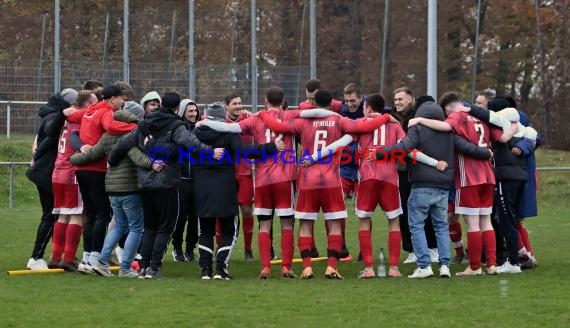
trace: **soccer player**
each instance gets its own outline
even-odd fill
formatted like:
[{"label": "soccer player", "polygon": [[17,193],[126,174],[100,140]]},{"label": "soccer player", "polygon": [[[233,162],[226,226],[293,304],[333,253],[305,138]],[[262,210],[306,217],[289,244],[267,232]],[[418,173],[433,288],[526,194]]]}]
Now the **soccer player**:
[{"label": "soccer player", "polygon": [[[469,254],[469,265],[464,271],[455,273],[459,276],[468,276],[479,275],[483,273],[481,266],[481,255],[484,244],[487,261],[486,274],[496,274],[496,240],[490,217],[492,211],[495,180],[493,169],[489,161],[468,157],[458,153],[454,159],[456,168],[455,175],[456,198],[455,205],[455,213],[463,215],[468,227],[467,235]],[[441,96],[439,103],[448,116],[444,122],[421,118],[412,119],[410,124],[420,123],[431,128],[447,131],[451,131],[480,147],[490,148],[490,141],[507,142],[516,131],[511,130],[505,133],[496,128],[492,128],[486,123],[462,111],[463,105],[457,94],[450,92]]]},{"label": "soccer player", "polygon": [[[293,188],[293,182],[296,177],[296,158],[293,135],[289,133],[278,134],[268,129],[261,119],[257,116],[252,116],[233,124],[224,124],[209,120],[200,123],[220,132],[232,132],[252,135],[256,144],[264,144],[279,138],[284,142],[286,151],[282,152],[280,156],[256,162],[255,189],[255,206],[254,213],[258,218],[260,225],[258,236],[258,243],[262,269],[259,278],[266,279],[271,276],[270,262],[271,258],[271,247],[270,232],[274,213],[280,217],[281,229],[282,277],[295,278],[295,273],[291,270],[294,246],[293,217],[294,213],[293,202],[294,197]],[[300,116],[309,117],[318,113],[314,110],[299,111],[295,110],[283,111],[281,105],[284,98],[284,91],[278,87],[271,87],[266,91],[265,103],[267,107],[266,114],[277,120],[288,120]],[[325,117],[333,113],[324,110],[321,114]]]},{"label": "soccer player", "polygon": [[[299,176],[299,194],[294,218],[302,220],[298,242],[304,268],[301,279],[313,279],[313,272],[311,264],[312,228],[321,208],[329,226],[328,243],[328,263],[325,276],[331,279],[343,279],[336,267],[343,243],[339,219],[346,218],[347,214],[342,192],[338,163],[327,160],[300,169]],[[300,135],[303,152],[303,157],[319,151],[346,133],[370,132],[376,127],[388,121],[391,116],[383,116],[368,122],[359,124],[352,120],[339,116],[330,116],[326,118],[298,119],[281,123],[272,118],[264,112],[260,112],[260,117],[270,129],[278,133],[295,133]],[[327,90],[318,90],[315,95],[315,103],[320,108],[329,108],[333,96]]]},{"label": "soccer player", "polygon": [[[246,261],[253,261],[252,245],[253,233],[254,226],[253,213],[254,189],[253,185],[252,168],[251,164],[245,161],[235,164],[236,175],[236,179],[238,194],[238,202],[242,216],[242,227],[244,238],[244,256]],[[229,94],[224,98],[226,113],[226,122],[231,123],[238,122],[248,117],[249,113],[243,110],[241,97],[236,94]],[[241,138],[244,143],[249,145],[253,144],[252,135],[242,134]]]},{"label": "soccer player", "polygon": [[[66,121],[61,131],[60,138],[58,145],[58,152],[52,179],[54,194],[54,208],[52,213],[59,215],[58,219],[54,226],[52,246],[52,254],[47,266],[54,268],[60,268],[72,272],[76,271],[76,266],[74,262],[78,246],[81,238],[83,223],[83,202],[79,194],[79,186],[78,186],[74,168],[69,159],[75,152],[70,141],[70,137],[74,131],[79,131],[80,124]],[[91,91],[85,90],[79,92],[76,101],[76,108],[83,109],[97,102],[97,99]]]}]

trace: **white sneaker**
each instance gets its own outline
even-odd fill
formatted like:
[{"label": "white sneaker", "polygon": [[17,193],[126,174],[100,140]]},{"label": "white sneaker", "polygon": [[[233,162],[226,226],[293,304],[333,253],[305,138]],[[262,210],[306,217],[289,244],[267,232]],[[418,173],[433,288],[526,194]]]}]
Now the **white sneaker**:
[{"label": "white sneaker", "polygon": [[45,260],[41,259],[36,259],[30,258],[28,262],[26,267],[31,270],[47,270],[48,268],[47,262]]},{"label": "white sneaker", "polygon": [[441,279],[442,278],[450,278],[451,276],[449,268],[447,265],[442,265],[439,270]]},{"label": "white sneaker", "polygon": [[406,264],[416,263],[417,259],[416,255],[415,255],[412,251],[404,261],[403,263]]},{"label": "white sneaker", "polygon": [[516,265],[512,265],[508,260],[502,265],[497,267],[497,273],[499,274],[508,273],[515,274],[520,273],[522,272],[520,266]]},{"label": "white sneaker", "polygon": [[82,273],[91,275],[95,275],[96,274],[95,272],[89,264],[82,262],[78,265],[78,266],[77,270]]},{"label": "white sneaker", "polygon": [[111,272],[108,264],[104,264],[97,260],[91,267],[93,271],[98,274],[105,277],[109,277],[114,276]]},{"label": "white sneaker", "polygon": [[437,248],[434,248],[429,250],[431,261],[433,263],[438,263],[439,261],[439,253]]},{"label": "white sneaker", "polygon": [[410,278],[419,279],[423,278],[427,278],[433,276],[433,272],[431,266],[428,266],[428,267],[421,269],[423,268],[418,267],[414,270],[413,274],[408,276]]}]

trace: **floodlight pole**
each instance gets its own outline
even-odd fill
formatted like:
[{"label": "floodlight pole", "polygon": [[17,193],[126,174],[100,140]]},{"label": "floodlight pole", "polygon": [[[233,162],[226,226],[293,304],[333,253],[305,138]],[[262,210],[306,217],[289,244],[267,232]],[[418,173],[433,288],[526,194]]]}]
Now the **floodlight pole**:
[{"label": "floodlight pole", "polygon": [[316,79],[317,75],[317,57],[316,50],[317,46],[316,23],[316,0],[310,0],[310,79]]},{"label": "floodlight pole", "polygon": [[54,34],[55,32],[54,39],[54,84],[53,89],[54,87],[54,93],[58,93],[60,90],[61,71],[60,56],[60,0],[55,0],[55,12],[54,17],[55,25]]},{"label": "floodlight pole", "polygon": [[256,51],[257,53],[256,44],[256,32],[257,24],[256,4],[256,0],[251,0],[251,93],[252,111],[255,112],[257,111],[257,97],[258,89],[257,82],[258,84],[257,75],[257,60]]},{"label": "floodlight pole", "polygon": [[188,94],[191,99],[196,100],[195,95],[195,74],[194,51],[194,0],[189,0],[189,60],[189,77],[188,75],[189,83],[189,87]]},{"label": "floodlight pole", "polygon": [[124,0],[123,34],[123,80],[128,83],[129,81],[129,23],[129,0]]},{"label": "floodlight pole", "polygon": [[437,0],[428,0],[428,34],[427,57],[427,94],[437,99]]}]

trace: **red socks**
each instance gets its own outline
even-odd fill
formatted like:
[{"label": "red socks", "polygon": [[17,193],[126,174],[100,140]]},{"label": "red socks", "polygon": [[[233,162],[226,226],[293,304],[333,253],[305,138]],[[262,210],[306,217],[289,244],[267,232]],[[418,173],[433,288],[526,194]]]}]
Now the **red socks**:
[{"label": "red socks", "polygon": [[462,228],[460,223],[456,222],[449,225],[449,228],[450,238],[453,243],[457,254],[460,255],[464,254],[464,248],[461,242],[462,240]]},{"label": "red socks", "polygon": [[311,247],[313,244],[313,237],[303,237],[299,236],[298,241],[298,245],[299,249],[303,262],[303,266],[304,268],[311,267]]},{"label": "red socks", "polygon": [[271,265],[270,260],[271,262],[271,242],[270,233],[268,232],[259,232],[258,235],[258,244],[259,252],[261,263],[262,268],[270,267]]},{"label": "red socks", "polygon": [[371,267],[373,263],[372,256],[372,244],[371,231],[367,230],[362,230],[358,233],[360,249],[363,263],[365,267]]},{"label": "red socks", "polygon": [[485,251],[487,262],[487,267],[491,266],[495,266],[497,265],[496,256],[496,240],[495,231],[493,230],[487,230],[482,232],[482,239],[483,243],[485,246]]},{"label": "red socks", "polygon": [[329,235],[328,238],[328,266],[335,268],[338,260],[338,257],[342,249],[343,243],[342,235]]},{"label": "red socks", "polygon": [[472,270],[478,270],[481,266],[482,241],[482,236],[481,231],[475,231],[473,232],[468,232],[467,235],[468,246],[469,254],[468,252],[469,258],[469,263]]},{"label": "red socks", "polygon": [[244,217],[242,223],[242,228],[244,236],[244,248],[247,250],[251,250],[252,248],[253,231],[254,221],[253,217]]},{"label": "red socks", "polygon": [[532,248],[530,242],[529,235],[528,237],[528,232],[525,227],[520,221],[518,224],[518,230],[520,238],[521,241],[525,248],[526,248],[527,252],[532,253]]},{"label": "red socks", "polygon": [[66,242],[66,232],[68,225],[67,223],[62,223],[57,221],[54,226],[52,241],[52,253],[51,260],[58,262],[61,260],[64,249]]},{"label": "red socks", "polygon": [[66,234],[66,238],[64,254],[63,260],[67,263],[72,263],[74,262],[77,251],[82,235],[82,226],[75,224],[69,224],[67,228]]},{"label": "red socks", "polygon": [[282,263],[282,267],[285,267],[291,270],[294,248],[294,235],[293,230],[286,230],[282,230],[281,245]]},{"label": "red socks", "polygon": [[400,257],[401,245],[401,239],[402,239],[400,231],[389,231],[388,236],[389,261],[389,266],[398,266]]}]

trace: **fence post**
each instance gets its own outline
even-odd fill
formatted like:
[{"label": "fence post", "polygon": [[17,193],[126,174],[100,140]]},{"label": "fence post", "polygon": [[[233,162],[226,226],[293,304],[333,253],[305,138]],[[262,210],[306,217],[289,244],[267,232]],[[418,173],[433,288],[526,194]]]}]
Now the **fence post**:
[{"label": "fence post", "polygon": [[13,207],[13,203],[14,183],[14,166],[11,162],[9,165],[9,208],[12,209]]},{"label": "fence post", "polygon": [[6,135],[7,139],[10,139],[10,134],[11,116],[11,103],[12,102],[8,101],[7,106],[6,127]]}]

